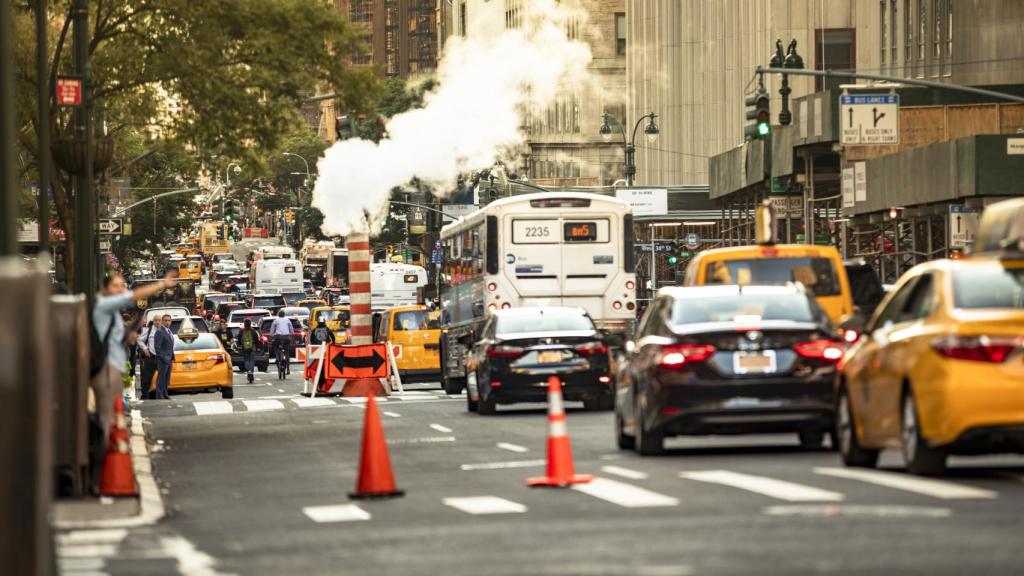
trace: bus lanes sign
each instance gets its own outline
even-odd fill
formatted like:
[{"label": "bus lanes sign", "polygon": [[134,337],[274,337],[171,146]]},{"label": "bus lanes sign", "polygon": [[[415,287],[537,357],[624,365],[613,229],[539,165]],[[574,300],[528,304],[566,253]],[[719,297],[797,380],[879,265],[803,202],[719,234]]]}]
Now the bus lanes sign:
[{"label": "bus lanes sign", "polygon": [[842,94],[840,100],[841,145],[899,145],[899,94]]}]

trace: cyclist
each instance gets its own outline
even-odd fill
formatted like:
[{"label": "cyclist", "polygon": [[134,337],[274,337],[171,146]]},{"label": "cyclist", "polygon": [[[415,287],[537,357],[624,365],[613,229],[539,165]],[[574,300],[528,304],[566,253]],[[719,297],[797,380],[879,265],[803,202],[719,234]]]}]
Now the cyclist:
[{"label": "cyclist", "polygon": [[[279,357],[277,354],[279,350],[284,350],[286,359],[291,357],[291,349],[293,328],[291,320],[286,318],[283,310],[278,310],[278,316],[272,323],[270,327],[270,334],[272,341],[272,346],[275,353],[275,358]],[[285,373],[290,375],[290,366],[286,360],[285,367]]]}]

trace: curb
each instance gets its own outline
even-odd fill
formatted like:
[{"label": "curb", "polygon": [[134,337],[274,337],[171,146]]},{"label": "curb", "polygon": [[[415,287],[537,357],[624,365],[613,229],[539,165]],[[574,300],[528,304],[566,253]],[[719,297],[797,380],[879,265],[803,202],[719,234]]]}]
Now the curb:
[{"label": "curb", "polygon": [[129,528],[153,525],[165,516],[165,509],[161,494],[152,471],[152,459],[146,442],[141,413],[138,409],[131,409],[132,422],[131,449],[133,466],[139,489],[139,513],[133,517],[105,520],[74,522],[53,522],[53,527],[59,529],[94,528]]}]

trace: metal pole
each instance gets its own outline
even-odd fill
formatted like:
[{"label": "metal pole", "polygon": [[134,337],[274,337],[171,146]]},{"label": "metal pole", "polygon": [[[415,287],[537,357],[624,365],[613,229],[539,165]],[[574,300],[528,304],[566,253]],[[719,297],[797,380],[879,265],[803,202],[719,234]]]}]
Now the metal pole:
[{"label": "metal pole", "polygon": [[76,176],[75,220],[76,268],[76,290],[85,293],[91,304],[96,290],[96,275],[94,269],[94,233],[95,218],[93,204],[92,182],[93,176],[93,130],[91,118],[91,85],[89,57],[88,0],[75,0],[72,8],[74,59],[75,71],[82,81],[82,105],[75,111],[75,129],[76,139],[84,145],[84,165]]},{"label": "metal pole", "polygon": [[656,255],[654,240],[655,242],[654,233],[655,227],[652,222],[650,225],[651,257],[651,276],[652,288],[651,299],[653,299],[656,294],[657,290]]},{"label": "metal pole", "polygon": [[37,162],[39,173],[38,216],[38,234],[39,254],[49,253],[49,210],[48,197],[50,185],[51,158],[49,120],[50,116],[48,70],[47,0],[37,0],[36,6],[37,62],[37,139],[38,143]]},{"label": "metal pole", "polygon": [[0,9],[0,175],[0,196],[0,254],[11,255],[17,252],[16,233],[18,210],[17,193],[18,187],[15,143],[17,136],[17,129],[14,106],[14,68],[12,54],[13,22],[11,16],[11,2],[4,2]]}]

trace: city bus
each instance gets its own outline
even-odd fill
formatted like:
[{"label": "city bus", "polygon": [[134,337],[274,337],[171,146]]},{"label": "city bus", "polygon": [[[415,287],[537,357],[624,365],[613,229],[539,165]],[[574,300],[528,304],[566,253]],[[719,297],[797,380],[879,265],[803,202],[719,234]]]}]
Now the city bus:
[{"label": "city bus", "polygon": [[370,271],[371,304],[376,308],[386,308],[397,306],[413,305],[420,303],[419,289],[427,285],[427,271],[421,266],[397,263],[371,263]]},{"label": "city bus", "polygon": [[548,192],[523,195],[498,200],[442,229],[441,240],[444,252],[441,293],[442,325],[441,348],[443,385],[449,393],[458,393],[464,382],[465,337],[473,334],[489,312],[497,309],[526,306],[577,306],[587,311],[598,327],[611,333],[631,334],[636,314],[636,282],[634,270],[632,215],[628,204],[614,197],[588,193]]}]

